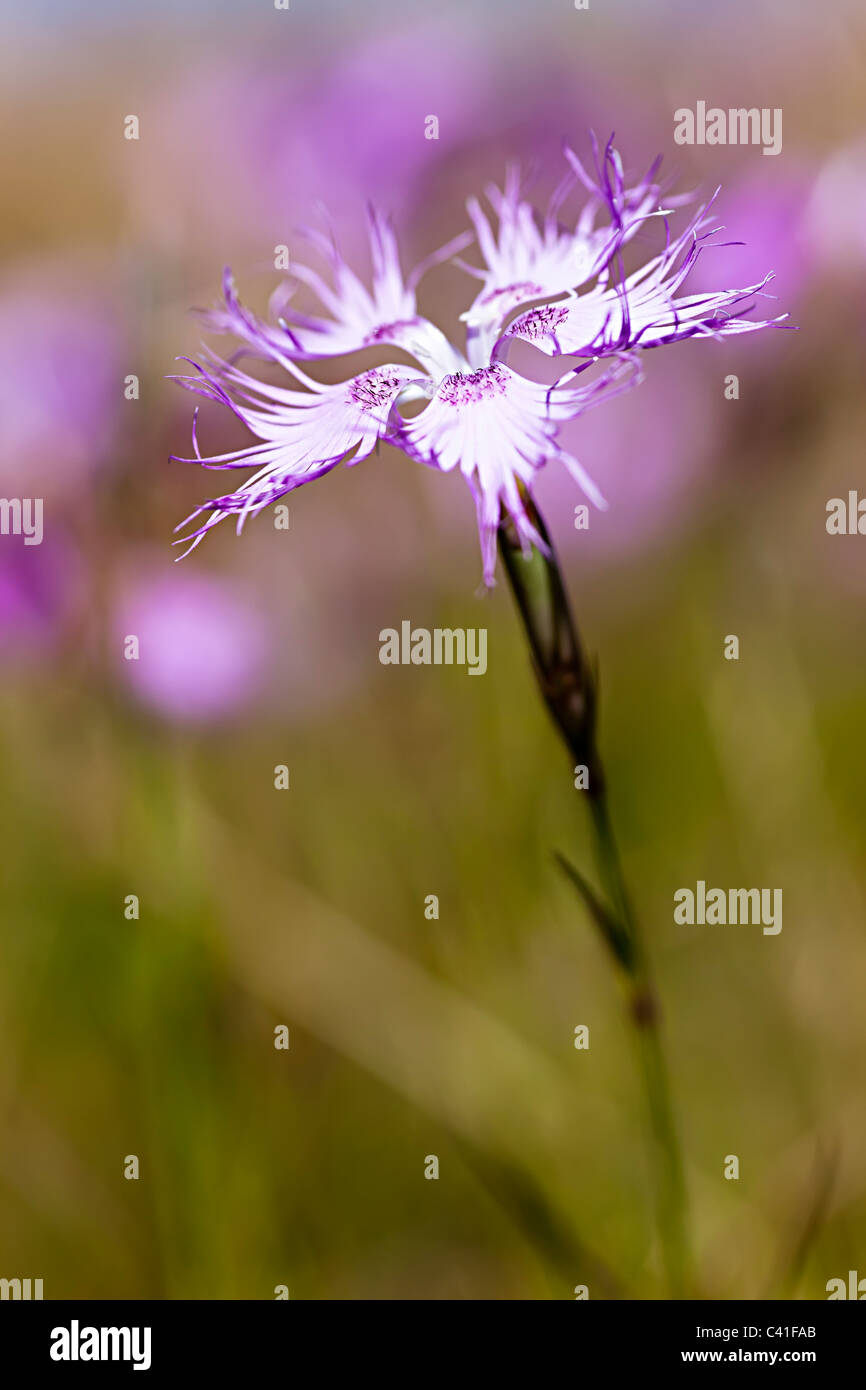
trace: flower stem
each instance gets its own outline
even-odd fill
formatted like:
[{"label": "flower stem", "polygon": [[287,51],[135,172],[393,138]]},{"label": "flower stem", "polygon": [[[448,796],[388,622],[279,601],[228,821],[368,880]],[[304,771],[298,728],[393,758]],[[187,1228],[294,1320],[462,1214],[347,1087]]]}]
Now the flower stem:
[{"label": "flower stem", "polygon": [[683,1297],[690,1279],[684,1170],[672,1103],[657,1000],[642,933],[628,895],[609,807],[604,770],[597,742],[597,678],[581,644],[562,576],[544,521],[528,494],[523,497],[527,513],[547,549],[547,554],[534,547],[524,555],[512,521],[504,515],[499,528],[499,550],[529,643],[535,675],[545,704],[576,765],[586,768],[586,797],[591,820],[596,863],[605,898],[601,900],[573,866],[560,855],[560,863],[580,893],[615,960],[625,988],[650,1122],[658,1224],[670,1296]]}]

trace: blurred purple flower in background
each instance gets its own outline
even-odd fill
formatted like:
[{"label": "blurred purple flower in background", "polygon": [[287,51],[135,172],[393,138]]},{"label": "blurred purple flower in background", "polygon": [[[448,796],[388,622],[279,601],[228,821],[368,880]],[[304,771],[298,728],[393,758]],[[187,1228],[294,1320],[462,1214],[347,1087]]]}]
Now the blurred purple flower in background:
[{"label": "blurred purple flower in background", "polygon": [[788,162],[783,170],[768,176],[765,170],[752,170],[726,184],[723,221],[726,230],[718,236],[718,247],[696,266],[691,282],[695,288],[708,289],[720,278],[732,283],[748,283],[761,276],[766,265],[771,262],[774,272],[773,292],[789,302],[804,290],[814,266],[815,256],[808,232],[806,213],[815,173]]},{"label": "blurred purple flower in background", "polygon": [[608,508],[603,515],[591,512],[587,529],[575,529],[575,491],[561,470],[547,469],[538,477],[537,494],[543,512],[557,528],[557,540],[567,552],[571,547],[591,556],[594,562],[606,556],[615,561],[627,550],[641,549],[664,537],[670,543],[675,522],[690,515],[691,503],[701,495],[698,484],[705,481],[723,422],[719,420],[721,392],[708,380],[685,347],[653,359],[652,370],[641,390],[622,395],[615,410],[590,412],[565,427],[561,438],[579,456],[590,457],[603,479]]},{"label": "blurred purple flower in background", "polygon": [[52,523],[50,533],[37,548],[24,546],[20,538],[3,538],[0,548],[0,661],[6,662],[42,658],[51,652],[72,617],[80,609],[83,590],[83,574],[80,558],[65,537],[58,535],[57,523]]},{"label": "blurred purple flower in background", "polygon": [[826,161],[818,176],[808,210],[808,229],[812,244],[823,269],[834,274],[862,274],[866,259],[866,138],[861,138],[841,150]]},{"label": "blurred purple flower in background", "polygon": [[122,654],[124,639],[133,634],[139,641],[139,660],[120,658],[122,674],[138,699],[167,719],[193,723],[215,721],[236,714],[261,692],[268,663],[268,634],[254,606],[238,596],[233,584],[201,573],[172,569],[168,574],[158,564],[139,564],[133,578],[122,584],[113,618],[118,652]]},{"label": "blurred purple flower in background", "polygon": [[6,492],[12,487],[16,495],[62,495],[76,490],[105,459],[112,445],[123,396],[122,336],[102,284],[90,279],[82,266],[52,262],[20,265],[0,284],[0,484]]},{"label": "blurred purple flower in background", "polygon": [[[270,258],[273,244],[285,241],[294,231],[302,214],[324,199],[348,244],[357,213],[372,189],[396,211],[410,207],[417,181],[480,125],[491,80],[482,46],[454,49],[453,34],[435,20],[421,30],[415,25],[319,54],[308,33],[295,41],[307,45],[291,72],[273,66],[266,55],[252,59],[204,61],[194,68],[187,67],[166,87],[153,112],[151,128],[133,166],[128,159],[119,164],[118,175],[126,181],[135,218],[155,240],[169,246],[194,245],[204,235],[264,247]],[[439,122],[436,139],[425,139],[425,119],[433,113]]]}]

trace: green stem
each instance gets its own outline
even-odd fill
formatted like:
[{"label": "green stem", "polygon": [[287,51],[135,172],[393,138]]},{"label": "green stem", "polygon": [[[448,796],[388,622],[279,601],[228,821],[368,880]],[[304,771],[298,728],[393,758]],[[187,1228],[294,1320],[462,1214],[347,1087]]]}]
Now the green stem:
[{"label": "green stem", "polygon": [[675,1299],[683,1297],[689,1277],[689,1258],[686,1222],[686,1187],[680,1145],[674,1117],[667,1066],[661,1030],[660,1009],[649,966],[643,936],[628,897],[606,794],[589,799],[599,871],[614,911],[632,947],[630,963],[625,971],[628,993],[629,1015],[633,1026],[653,1137],[653,1163],[656,1175],[658,1219],[670,1292]]},{"label": "green stem", "polygon": [[628,1013],[637,1047],[639,1065],[649,1116],[657,1199],[657,1216],[668,1285],[673,1298],[684,1297],[690,1275],[684,1171],[671,1097],[657,1001],[643,935],[629,899],[609,807],[603,765],[597,743],[597,680],[580,641],[560,570],[544,522],[530,497],[523,495],[527,514],[547,547],[547,556],[533,547],[528,556],[523,553],[512,522],[504,516],[499,531],[500,552],[529,643],[535,675],[546,706],[575,763],[588,769],[587,800],[593,829],[595,857],[607,904],[602,903],[568,861],[560,860],[588,906],[617,964],[628,995]]}]

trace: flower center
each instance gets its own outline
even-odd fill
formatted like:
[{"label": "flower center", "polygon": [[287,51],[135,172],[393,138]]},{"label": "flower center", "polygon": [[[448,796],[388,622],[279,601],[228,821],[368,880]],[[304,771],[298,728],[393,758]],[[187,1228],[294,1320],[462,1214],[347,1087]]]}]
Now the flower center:
[{"label": "flower center", "polygon": [[403,378],[384,372],[380,369],[372,369],[352,381],[349,386],[349,399],[367,414],[390,405],[396,390],[403,382]]},{"label": "flower center", "polygon": [[541,338],[554,332],[557,327],[567,318],[568,312],[566,306],[553,304],[543,306],[529,311],[518,319],[508,328],[507,333],[513,335],[518,328],[520,336],[529,340]]},{"label": "flower center", "polygon": [[508,374],[499,364],[469,373],[459,373],[446,376],[443,380],[438,395],[447,404],[453,406],[463,406],[477,403],[504,395],[507,389]]}]

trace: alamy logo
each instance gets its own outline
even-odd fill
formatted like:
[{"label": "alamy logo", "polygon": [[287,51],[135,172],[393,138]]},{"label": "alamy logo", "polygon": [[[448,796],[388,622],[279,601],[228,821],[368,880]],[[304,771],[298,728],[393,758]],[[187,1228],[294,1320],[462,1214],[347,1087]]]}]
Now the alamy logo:
[{"label": "alamy logo", "polygon": [[57,1361],[132,1361],[134,1370],[148,1370],[151,1365],[151,1327],[104,1327],[86,1326],[81,1328],[77,1319],[73,1319],[69,1327],[58,1326],[51,1330],[50,1358]]},{"label": "alamy logo", "polygon": [[0,498],[0,533],[4,536],[11,534],[24,537],[24,545],[40,545],[43,538],[43,499],[39,498]]},{"label": "alamy logo", "polygon": [[782,930],[782,889],[707,889],[705,881],[699,880],[694,891],[685,887],[674,892],[674,921],[679,924],[736,925],[763,924],[763,934],[776,935]]},{"label": "alamy logo", "polygon": [[379,634],[379,659],[382,664],[423,665],[467,665],[469,675],[485,674],[487,667],[487,629],[481,629],[413,629],[409,620],[403,620],[399,632],[395,629],[383,629]]},{"label": "alamy logo", "polygon": [[0,1300],[17,1300],[26,1301],[43,1299],[43,1279],[0,1278]]},{"label": "alamy logo", "polygon": [[782,150],[782,109],[756,108],[707,109],[706,101],[697,101],[695,111],[682,107],[674,113],[675,122],[674,141],[680,145],[763,145],[763,155],[777,156]]},{"label": "alamy logo", "polygon": [[860,1278],[857,1270],[849,1270],[847,1283],[842,1277],[832,1278],[827,1282],[825,1287],[828,1295],[828,1301],[845,1299],[862,1301],[866,1300],[866,1278]]},{"label": "alamy logo", "polygon": [[830,498],[826,505],[827,517],[825,526],[829,535],[866,535],[866,499],[861,500],[856,490],[849,490],[847,504],[843,498]]}]

